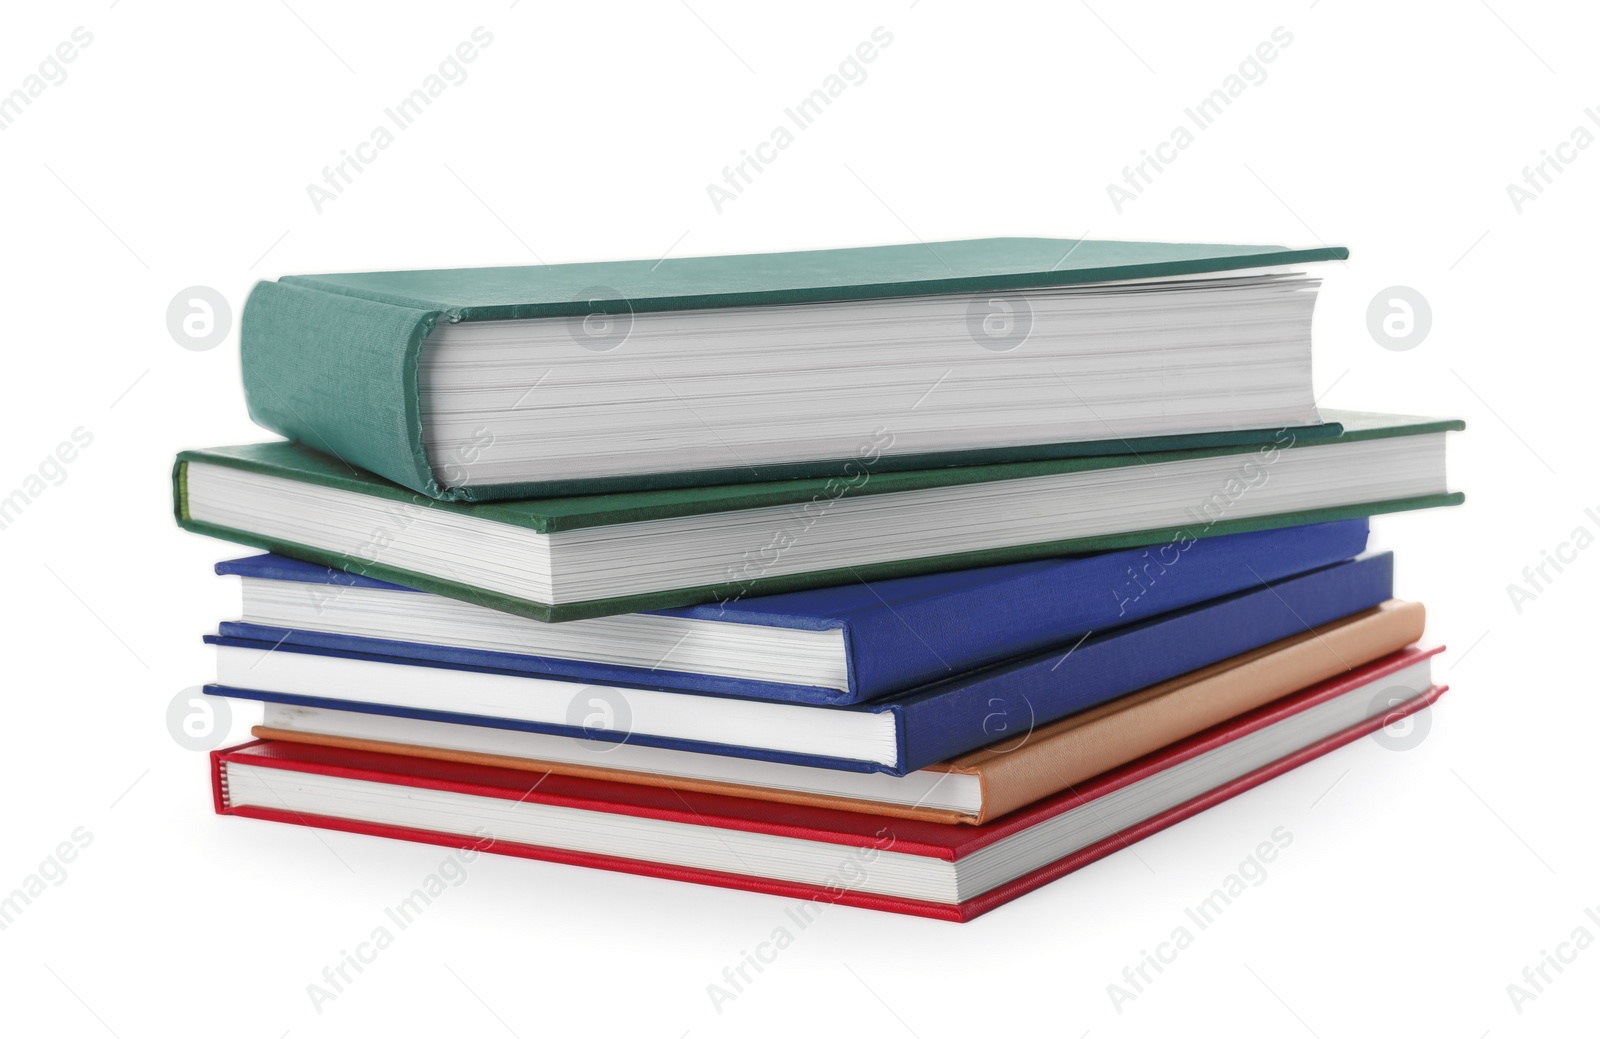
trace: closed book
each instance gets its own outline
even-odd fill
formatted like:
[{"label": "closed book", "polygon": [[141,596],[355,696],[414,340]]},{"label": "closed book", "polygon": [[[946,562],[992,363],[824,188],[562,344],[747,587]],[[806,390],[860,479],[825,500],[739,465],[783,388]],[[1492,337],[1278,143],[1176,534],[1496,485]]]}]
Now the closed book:
[{"label": "closed book", "polygon": [[241,577],[243,617],[219,626],[223,636],[553,675],[593,682],[645,684],[669,689],[808,703],[841,704],[864,702],[1064,642],[1354,557],[1366,548],[1367,521],[1356,519],[1199,539],[1181,549],[1173,545],[883,580],[699,606],[550,624],[280,556],[259,556],[218,563],[217,573]]},{"label": "closed book", "polygon": [[581,740],[523,731],[273,703],[265,704],[263,724],[251,730],[256,737],[665,787],[945,823],[984,823],[1260,706],[1404,649],[1423,635],[1423,605],[1395,600],[1048,724],[1015,733],[983,749],[900,777],[858,773],[676,750]]},{"label": "closed book", "polygon": [[290,276],[255,286],[241,319],[242,373],[251,416],[260,424],[425,495],[461,502],[850,474],[868,455],[881,470],[1020,459],[1262,441],[1287,424],[1319,435],[1310,378],[1310,326],[1317,283],[1290,268],[1346,257],[1345,249],[1009,238],[769,254],[513,267]]},{"label": "closed book", "polygon": [[1461,502],[1446,486],[1445,439],[1461,422],[1344,412],[1339,437],[1306,441],[1287,428],[1270,444],[859,475],[853,479],[807,480],[477,504],[435,502],[298,444],[282,443],[182,453],[174,468],[174,512],[185,529],[539,620],[570,620],[706,603],[728,603],[759,595],[1137,546],[1180,552],[1201,537],[1309,524]]},{"label": "closed book", "polygon": [[[797,901],[786,911],[803,927],[829,906],[839,904],[955,921],[969,920],[1173,824],[1428,706],[1444,691],[1430,677],[1429,652],[1408,651],[1268,705],[981,826],[957,826],[741,798],[289,742],[259,741],[212,754],[214,804],[220,813],[779,895]],[[529,881],[549,890],[555,875],[535,872]],[[1205,841],[1204,829],[1193,829],[1191,840]]]},{"label": "closed book", "polygon": [[905,774],[971,751],[1005,737],[1380,604],[1392,597],[1392,555],[1369,555],[1242,592],[876,701],[843,707],[775,702],[568,680],[509,671],[209,636],[217,650],[218,682],[206,690],[215,695],[491,726],[866,772]]}]

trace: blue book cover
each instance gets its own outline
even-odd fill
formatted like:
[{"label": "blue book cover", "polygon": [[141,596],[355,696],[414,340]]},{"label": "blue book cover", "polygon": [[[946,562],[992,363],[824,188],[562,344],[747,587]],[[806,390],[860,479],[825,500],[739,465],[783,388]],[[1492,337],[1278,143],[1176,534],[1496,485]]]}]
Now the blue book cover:
[{"label": "blue book cover", "polygon": [[[271,643],[621,684],[799,703],[844,705],[868,702],[1095,633],[1102,633],[1171,611],[1346,560],[1363,552],[1369,535],[1366,518],[1165,543],[1145,548],[892,579],[658,611],[656,615],[725,623],[843,632],[846,688],[831,688],[619,664],[232,622],[220,626],[221,635]],[[392,584],[272,554],[218,563],[217,573],[258,579],[385,589],[427,596]]]},{"label": "blue book cover", "polygon": [[[892,717],[895,737],[893,760],[869,761],[657,736],[637,729],[590,731],[579,725],[559,725],[339,699],[335,688],[321,697],[217,685],[205,689],[214,695],[491,726],[769,760],[836,769],[902,775],[987,745],[1025,739],[1033,728],[1143,688],[1375,606],[1392,597],[1393,559],[1389,552],[1362,557],[1216,599],[961,676],[929,684],[877,702],[844,707],[814,706],[802,710],[886,713]],[[344,651],[282,645],[210,635],[207,643],[271,652],[305,653],[420,666],[527,676],[525,672],[399,659]],[[612,686],[625,704],[630,687]]]}]

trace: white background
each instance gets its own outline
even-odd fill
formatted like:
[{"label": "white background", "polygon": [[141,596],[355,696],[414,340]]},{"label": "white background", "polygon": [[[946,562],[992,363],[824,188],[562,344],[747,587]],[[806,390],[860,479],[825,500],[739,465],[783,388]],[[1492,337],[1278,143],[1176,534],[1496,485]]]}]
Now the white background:
[{"label": "white background", "polygon": [[[0,534],[6,662],[0,895],[22,882],[79,826],[93,841],[0,935],[0,1026],[7,1034],[312,1036],[445,1034],[796,1035],[1301,1035],[1568,1035],[1594,1028],[1600,945],[1584,949],[1538,997],[1515,1007],[1506,987],[1581,926],[1600,940],[1594,768],[1600,720],[1591,658],[1600,550],[1585,551],[1518,613],[1506,588],[1581,525],[1600,534],[1592,436],[1597,148],[1584,151],[1519,213],[1506,190],[1600,105],[1595,15],[1573,4],[1232,3],[957,4],[951,0],[776,6],[697,0],[646,5],[256,3],[13,5],[0,38],[0,95],[16,87],[80,25],[94,40],[0,135],[5,331],[0,496],[18,487],[80,425],[94,442]],[[484,855],[339,997],[315,1010],[306,990],[445,857],[441,849],[213,816],[204,757],[168,736],[168,701],[211,676],[200,635],[236,610],[236,589],[209,569],[238,550],[175,529],[168,473],[175,450],[262,439],[243,412],[235,328],[216,350],[187,351],[167,335],[166,306],[186,286],[215,286],[237,309],[253,281],[286,273],[618,259],[1003,235],[1350,245],[1319,304],[1317,382],[1325,405],[1462,416],[1451,471],[1467,507],[1375,521],[1376,543],[1397,550],[1399,594],[1426,602],[1449,693],[1420,744],[1402,754],[1364,740],[963,927],[833,907],[731,1001],[715,1007],[706,988],[786,921],[782,899]],[[319,215],[305,191],[480,24],[494,39],[455,85]],[[751,187],[718,214],[705,192],[879,25],[894,42]],[[1268,872],[1120,1013],[1106,991],[1279,825],[1295,836]],[[1120,214],[1105,190],[1281,25],[1293,43]],[[1415,350],[1385,350],[1367,333],[1367,304],[1392,285],[1415,287],[1432,305],[1432,332]]]}]

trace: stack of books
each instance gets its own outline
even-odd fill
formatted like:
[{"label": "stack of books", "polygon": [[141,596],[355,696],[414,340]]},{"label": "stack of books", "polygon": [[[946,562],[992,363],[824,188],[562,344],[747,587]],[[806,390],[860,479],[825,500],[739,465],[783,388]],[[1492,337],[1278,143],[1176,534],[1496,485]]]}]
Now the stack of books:
[{"label": "stack of books", "polygon": [[1446,487],[1445,439],[1460,421],[1317,410],[1310,366],[1315,267],[1345,250],[996,238],[815,252],[595,264],[289,277],[256,286],[242,315],[242,368],[251,417],[288,440],[180,454],[173,475],[181,526],[268,552],[216,566],[242,584],[243,614],[216,633],[217,695],[263,703],[256,741],[211,755],[218,812],[954,920],[966,920],[1429,704],[1443,691],[1430,676],[1422,605],[1394,599],[1391,555],[1366,552],[1369,516],[1460,503]]}]

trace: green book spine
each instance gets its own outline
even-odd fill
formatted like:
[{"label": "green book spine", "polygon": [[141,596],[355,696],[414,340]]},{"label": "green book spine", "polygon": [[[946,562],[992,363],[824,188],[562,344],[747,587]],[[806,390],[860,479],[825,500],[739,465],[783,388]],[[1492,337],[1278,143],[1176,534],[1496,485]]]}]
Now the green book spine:
[{"label": "green book spine", "polygon": [[262,282],[255,287],[245,305],[241,325],[241,366],[249,414],[256,424],[432,497],[448,500],[452,495],[437,483],[423,448],[417,361],[421,346],[443,314],[436,310],[353,296],[284,282]]}]

